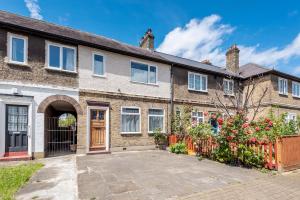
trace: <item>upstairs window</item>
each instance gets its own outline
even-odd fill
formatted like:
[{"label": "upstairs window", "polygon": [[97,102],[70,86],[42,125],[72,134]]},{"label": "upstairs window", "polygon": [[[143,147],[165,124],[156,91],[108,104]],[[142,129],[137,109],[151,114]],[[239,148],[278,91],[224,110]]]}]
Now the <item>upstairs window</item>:
[{"label": "upstairs window", "polygon": [[9,43],[8,54],[9,58],[9,62],[17,64],[27,64],[27,38],[23,36],[12,34],[9,33],[8,35]]},{"label": "upstairs window", "polygon": [[155,131],[156,129],[160,129],[163,133],[164,131],[164,110],[162,109],[149,109],[148,114],[148,125],[149,123],[148,131],[151,133]]},{"label": "upstairs window", "polygon": [[131,62],[131,80],[135,82],[145,83],[148,84],[157,84],[157,68],[158,67],[136,62]]},{"label": "upstairs window", "polygon": [[188,89],[191,90],[206,92],[207,92],[207,75],[198,74],[190,72],[188,74]]},{"label": "upstairs window", "polygon": [[47,56],[48,64],[48,68],[60,70],[65,71],[75,72],[76,60],[76,48],[62,45],[51,43],[50,42],[47,46],[48,58]]},{"label": "upstairs window", "polygon": [[224,93],[227,95],[234,95],[234,81],[232,80],[224,79],[223,81]]},{"label": "upstairs window", "polygon": [[204,121],[204,116],[203,112],[192,112],[192,123],[196,123],[197,124],[205,122]]},{"label": "upstairs window", "polygon": [[94,75],[100,76],[104,76],[105,71],[104,68],[104,57],[101,55],[97,54],[93,54],[93,71]]},{"label": "upstairs window", "polygon": [[288,84],[287,79],[279,78],[278,78],[278,82],[279,94],[286,95],[288,94]]},{"label": "upstairs window", "polygon": [[300,83],[297,82],[293,82],[292,85],[292,95],[295,97],[299,97],[300,99]]}]

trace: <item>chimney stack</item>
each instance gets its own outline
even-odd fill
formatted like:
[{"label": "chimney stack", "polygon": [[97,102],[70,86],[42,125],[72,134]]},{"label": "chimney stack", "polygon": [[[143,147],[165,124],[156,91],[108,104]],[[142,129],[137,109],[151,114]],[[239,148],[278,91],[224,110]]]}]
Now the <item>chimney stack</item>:
[{"label": "chimney stack", "polygon": [[240,51],[237,46],[236,44],[235,44],[231,46],[226,53],[226,69],[234,73],[238,73],[239,71],[239,51]]},{"label": "chimney stack", "polygon": [[202,61],[201,62],[201,63],[209,65],[211,65],[213,64],[209,61],[211,60],[206,59]]},{"label": "chimney stack", "polygon": [[140,47],[150,50],[154,50],[154,36],[151,29],[149,28],[141,39],[140,44],[139,43]]}]

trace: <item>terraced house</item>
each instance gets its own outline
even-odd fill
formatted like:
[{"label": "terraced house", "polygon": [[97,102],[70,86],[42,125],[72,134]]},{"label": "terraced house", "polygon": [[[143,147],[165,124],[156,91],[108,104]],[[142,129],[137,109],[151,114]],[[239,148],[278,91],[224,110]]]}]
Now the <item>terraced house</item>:
[{"label": "terraced house", "polygon": [[175,112],[180,111],[184,105],[190,105],[194,108],[191,114],[191,120],[201,122],[205,120],[204,112],[218,112],[212,101],[216,94],[221,94],[223,102],[228,103],[230,98],[234,95],[236,90],[243,87],[243,83],[253,76],[264,75],[262,83],[271,88],[264,100],[263,106],[268,107],[277,105],[278,112],[289,112],[289,119],[294,119],[299,110],[300,84],[300,78],[253,64],[239,67],[239,49],[235,46],[231,47],[226,54],[227,61],[226,68],[218,67],[207,61],[199,62],[154,51],[154,36],[149,29],[142,38],[139,47],[131,46],[114,40],[42,21],[32,19],[1,11],[0,16],[0,157],[9,158],[16,156],[26,158],[52,156],[71,152],[84,153],[92,153],[154,148],[153,131],[158,128],[167,133],[171,133],[171,119]]}]

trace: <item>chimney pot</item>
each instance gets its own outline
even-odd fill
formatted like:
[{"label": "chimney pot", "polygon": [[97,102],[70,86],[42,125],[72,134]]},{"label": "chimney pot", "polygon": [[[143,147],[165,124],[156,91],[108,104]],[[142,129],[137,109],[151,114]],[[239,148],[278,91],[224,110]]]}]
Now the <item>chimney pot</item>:
[{"label": "chimney pot", "polygon": [[144,48],[150,50],[154,50],[154,36],[152,32],[152,29],[150,28],[148,29],[147,30],[144,35],[141,39],[140,44],[139,44],[141,48]]},{"label": "chimney pot", "polygon": [[206,59],[202,61],[201,62],[201,63],[209,65],[211,65],[213,64],[209,61],[211,60]]},{"label": "chimney pot", "polygon": [[226,69],[234,73],[238,73],[239,71],[239,51],[240,51],[235,43],[234,45],[233,45],[227,50],[226,55]]}]

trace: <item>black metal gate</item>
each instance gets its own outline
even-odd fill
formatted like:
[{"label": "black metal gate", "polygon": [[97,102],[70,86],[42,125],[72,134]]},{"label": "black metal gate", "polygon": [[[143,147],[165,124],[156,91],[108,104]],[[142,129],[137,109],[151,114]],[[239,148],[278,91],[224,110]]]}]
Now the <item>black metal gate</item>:
[{"label": "black metal gate", "polygon": [[60,125],[58,117],[48,117],[46,121],[46,126],[47,136],[46,140],[47,147],[46,152],[47,150],[47,156],[56,156],[63,155],[76,152],[77,142],[76,143],[77,139],[76,121],[74,124],[65,126]]}]

